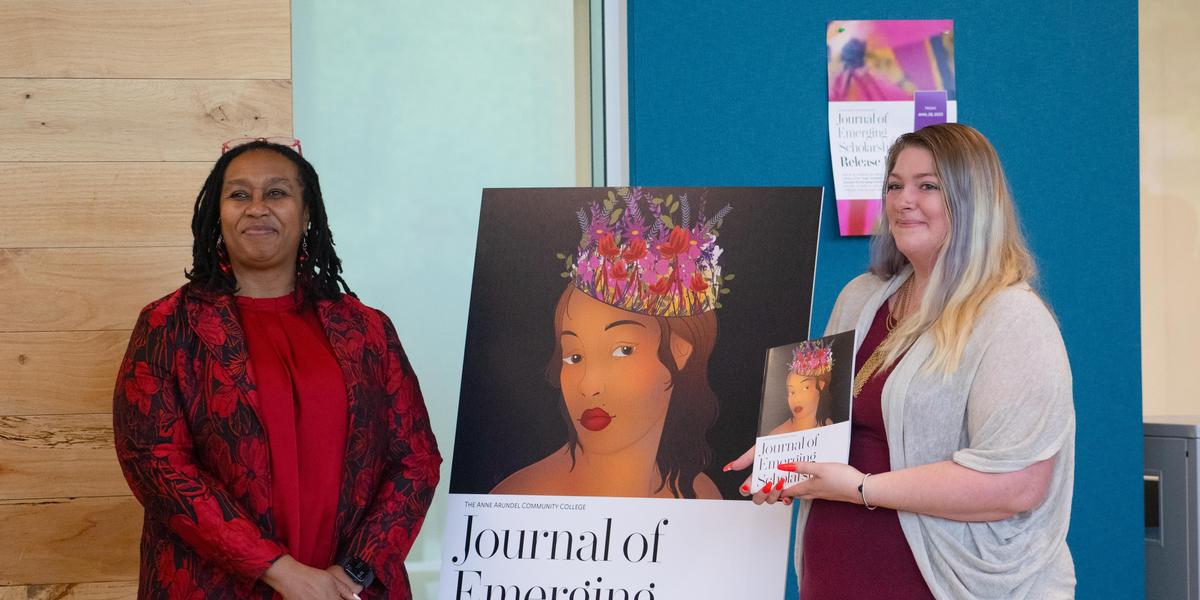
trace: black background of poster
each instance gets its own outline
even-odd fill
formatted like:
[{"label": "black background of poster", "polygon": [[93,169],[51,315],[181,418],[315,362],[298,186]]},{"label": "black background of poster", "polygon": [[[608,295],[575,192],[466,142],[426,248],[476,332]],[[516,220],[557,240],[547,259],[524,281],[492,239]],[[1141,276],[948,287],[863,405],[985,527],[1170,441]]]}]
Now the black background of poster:
[{"label": "black background of poster", "polygon": [[[767,364],[764,374],[758,434],[764,436],[791,416],[787,401],[786,382],[795,348],[799,343],[768,349],[766,358]],[[824,337],[832,346],[834,363],[829,384],[831,392],[832,412],[831,417],[834,424],[849,420],[852,404],[851,388],[854,371],[853,367],[855,338],[853,330]]]},{"label": "black background of poster", "polygon": [[[573,256],[582,237],[576,211],[606,197],[606,188],[484,189],[468,321],[450,488],[451,493],[485,494],[507,476],[563,447],[567,426],[559,413],[560,393],[546,382],[545,371],[554,350],[553,312],[555,304],[570,280],[559,275],[567,268],[556,252]],[[687,194],[695,215],[702,205],[709,216],[727,204],[734,206],[719,231],[723,274],[736,274],[718,312],[718,336],[709,367],[710,384],[720,400],[720,415],[707,437],[714,456],[706,471],[726,498],[742,498],[736,489],[750,472],[721,473],[721,467],[753,445],[756,434],[766,349],[808,337],[822,194],[821,188],[643,188],[658,196]]]}]

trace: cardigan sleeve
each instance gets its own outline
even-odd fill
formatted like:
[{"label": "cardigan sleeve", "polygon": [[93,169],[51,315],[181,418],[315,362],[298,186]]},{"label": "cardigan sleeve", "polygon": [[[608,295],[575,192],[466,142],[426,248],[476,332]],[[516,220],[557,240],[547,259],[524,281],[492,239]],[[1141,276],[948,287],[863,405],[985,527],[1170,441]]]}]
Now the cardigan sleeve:
[{"label": "cardigan sleeve", "polygon": [[981,472],[1012,472],[1054,456],[1074,433],[1074,419],[1071,372],[1065,348],[1057,325],[1048,309],[1032,291],[1025,289],[1009,289],[995,297],[976,328],[982,334],[978,347],[972,350],[981,353],[970,387],[966,410],[967,447],[954,453],[953,460],[961,465]]},{"label": "cardigan sleeve", "polygon": [[386,588],[408,589],[403,563],[421,527],[439,479],[441,460],[417,379],[400,343],[396,330],[390,320],[380,312],[384,324],[387,346],[386,389],[391,404],[387,414],[389,440],[385,470],[382,481],[355,536],[346,547],[346,555],[359,557],[370,564],[377,577]]},{"label": "cardigan sleeve", "polygon": [[113,401],[114,440],[118,459],[129,486],[150,518],[159,519],[193,548],[199,556],[248,579],[256,579],[287,551],[282,545],[264,536],[256,524],[228,494],[218,480],[198,466],[178,382],[172,366],[177,354],[167,327],[168,318],[150,307],[142,313],[133,332],[117,378]]}]

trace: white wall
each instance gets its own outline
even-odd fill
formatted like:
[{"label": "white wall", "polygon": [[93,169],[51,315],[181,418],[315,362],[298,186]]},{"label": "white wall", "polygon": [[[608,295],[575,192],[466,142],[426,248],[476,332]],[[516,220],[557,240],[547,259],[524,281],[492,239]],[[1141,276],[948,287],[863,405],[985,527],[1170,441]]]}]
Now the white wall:
[{"label": "white wall", "polygon": [[[1143,0],[1139,2],[1139,67],[1140,71],[1142,302],[1143,414],[1200,414],[1200,306],[1200,72],[1194,34],[1200,27],[1200,3],[1195,0]],[[1103,174],[1096,173],[1096,185],[1103,185]],[[1122,367],[1113,365],[1115,373]]]},{"label": "white wall", "polygon": [[445,461],[442,483],[425,527],[408,561],[417,598],[434,597],[455,422],[481,187],[572,186],[576,181],[572,2],[562,0],[349,2],[293,1],[293,61],[295,132],[321,177],[339,255],[345,264],[347,281],[366,303],[381,308],[393,319],[420,379]]}]

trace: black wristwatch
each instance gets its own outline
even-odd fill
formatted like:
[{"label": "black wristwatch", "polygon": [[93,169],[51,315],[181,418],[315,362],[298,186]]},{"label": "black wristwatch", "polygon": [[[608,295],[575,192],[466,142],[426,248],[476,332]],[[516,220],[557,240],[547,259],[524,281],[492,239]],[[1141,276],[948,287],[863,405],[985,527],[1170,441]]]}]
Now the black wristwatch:
[{"label": "black wristwatch", "polygon": [[356,557],[348,557],[339,562],[345,573],[356,583],[366,589],[374,580],[374,572],[370,565],[364,561]]}]

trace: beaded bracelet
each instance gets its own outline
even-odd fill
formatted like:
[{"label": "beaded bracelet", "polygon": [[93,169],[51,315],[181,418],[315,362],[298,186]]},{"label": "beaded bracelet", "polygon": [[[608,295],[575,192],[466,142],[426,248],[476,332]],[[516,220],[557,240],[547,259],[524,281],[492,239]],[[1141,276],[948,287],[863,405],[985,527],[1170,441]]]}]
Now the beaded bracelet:
[{"label": "beaded bracelet", "polygon": [[863,477],[862,481],[858,487],[858,491],[862,499],[863,506],[869,510],[874,510],[879,507],[870,505],[867,498],[865,491],[865,487],[867,480],[871,475],[870,473],[866,473]]}]

